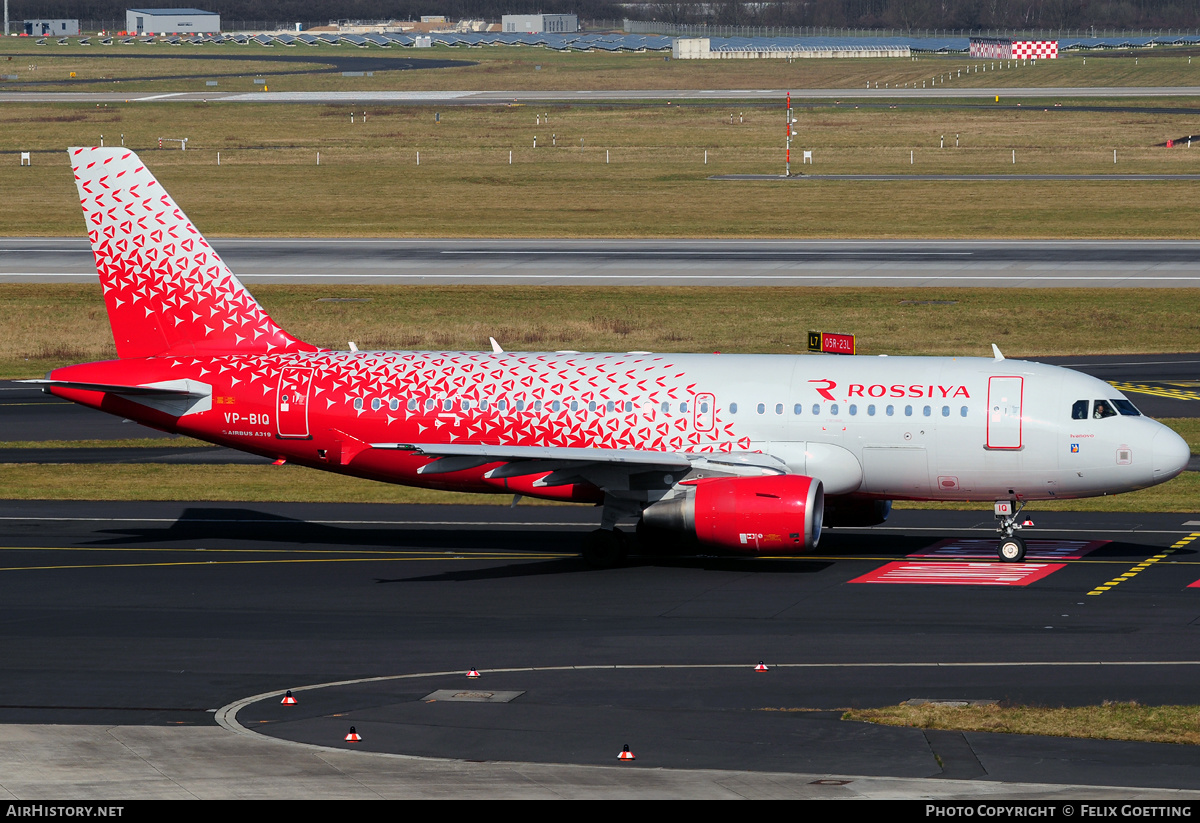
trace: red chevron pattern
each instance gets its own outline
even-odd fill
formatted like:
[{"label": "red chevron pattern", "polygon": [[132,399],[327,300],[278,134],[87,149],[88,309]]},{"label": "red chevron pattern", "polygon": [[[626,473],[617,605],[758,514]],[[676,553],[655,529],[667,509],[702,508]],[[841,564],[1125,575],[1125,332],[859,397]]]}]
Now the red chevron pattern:
[{"label": "red chevron pattern", "polygon": [[73,148],[71,154],[73,170],[119,356],[140,357],[168,354],[228,352],[234,350],[263,352],[315,351],[277,327],[212,249],[171,198],[131,151],[112,148]]}]

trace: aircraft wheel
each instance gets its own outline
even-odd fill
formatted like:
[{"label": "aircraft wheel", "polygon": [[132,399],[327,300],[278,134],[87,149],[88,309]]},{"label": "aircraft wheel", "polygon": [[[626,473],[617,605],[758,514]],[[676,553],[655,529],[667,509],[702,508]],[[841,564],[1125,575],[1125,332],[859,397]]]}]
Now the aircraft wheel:
[{"label": "aircraft wheel", "polygon": [[616,529],[611,530],[597,529],[585,536],[582,543],[582,552],[584,561],[593,568],[600,569],[609,569],[622,565],[627,556],[628,550],[625,535]]},{"label": "aircraft wheel", "polygon": [[1015,536],[1010,536],[1002,539],[999,545],[999,557],[1002,562],[1022,562],[1026,553],[1026,546],[1025,542],[1022,538]]}]

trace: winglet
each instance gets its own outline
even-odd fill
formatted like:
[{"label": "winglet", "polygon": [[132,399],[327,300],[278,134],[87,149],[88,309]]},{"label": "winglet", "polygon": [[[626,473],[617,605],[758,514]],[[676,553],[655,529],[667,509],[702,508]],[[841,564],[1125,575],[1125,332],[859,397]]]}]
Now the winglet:
[{"label": "winglet", "polygon": [[994,357],[995,361],[1001,361],[1005,359],[1003,354],[995,343],[991,344]]}]

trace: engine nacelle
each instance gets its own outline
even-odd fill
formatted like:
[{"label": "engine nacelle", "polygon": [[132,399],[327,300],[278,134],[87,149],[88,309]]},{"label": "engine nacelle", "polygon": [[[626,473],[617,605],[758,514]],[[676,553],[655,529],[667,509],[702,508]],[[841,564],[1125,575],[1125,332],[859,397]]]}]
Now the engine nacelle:
[{"label": "engine nacelle", "polygon": [[802,475],[772,475],[774,476],[706,478],[687,485],[683,494],[656,503],[643,511],[643,521],[647,526],[684,532],[695,536],[701,544],[748,553],[799,553],[817,546],[823,521],[824,497],[821,481]]},{"label": "engine nacelle", "polygon": [[886,500],[843,498],[830,497],[826,500],[824,520],[824,525],[828,527],[865,527],[879,525],[886,521],[892,508],[892,501]]}]

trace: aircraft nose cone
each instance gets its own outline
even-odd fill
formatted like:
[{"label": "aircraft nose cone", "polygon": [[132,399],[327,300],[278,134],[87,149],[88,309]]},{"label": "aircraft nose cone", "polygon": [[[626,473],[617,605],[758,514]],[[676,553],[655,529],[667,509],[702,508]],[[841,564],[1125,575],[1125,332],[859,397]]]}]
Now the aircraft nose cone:
[{"label": "aircraft nose cone", "polygon": [[1191,456],[1189,447],[1186,441],[1173,431],[1164,427],[1161,431],[1156,434],[1153,443],[1153,469],[1155,481],[1160,482],[1173,478],[1184,471],[1187,467]]}]

